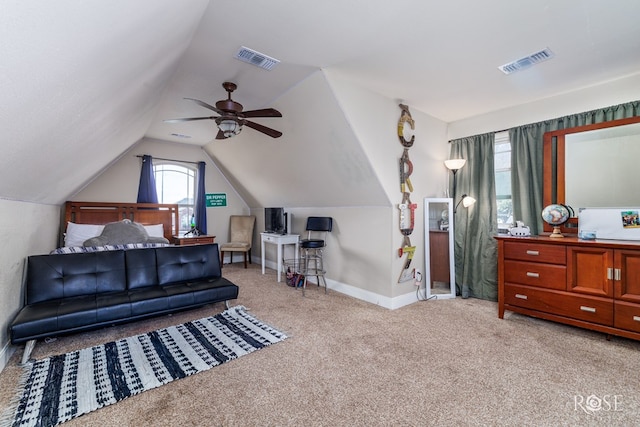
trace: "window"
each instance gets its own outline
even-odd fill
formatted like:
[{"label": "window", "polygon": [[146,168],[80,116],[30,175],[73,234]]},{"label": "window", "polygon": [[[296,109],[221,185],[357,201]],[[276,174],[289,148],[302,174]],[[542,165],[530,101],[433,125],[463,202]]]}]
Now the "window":
[{"label": "window", "polygon": [[179,165],[168,163],[154,165],[154,174],[156,182],[156,189],[159,203],[179,204],[179,231],[185,232],[191,229],[191,218],[194,212],[195,200],[195,182],[196,169],[189,168]]},{"label": "window", "polygon": [[511,185],[511,147],[508,132],[496,133],[495,140],[495,156],[494,160],[495,174],[495,180],[498,220],[498,227],[499,231],[505,231],[513,225],[513,211]]}]

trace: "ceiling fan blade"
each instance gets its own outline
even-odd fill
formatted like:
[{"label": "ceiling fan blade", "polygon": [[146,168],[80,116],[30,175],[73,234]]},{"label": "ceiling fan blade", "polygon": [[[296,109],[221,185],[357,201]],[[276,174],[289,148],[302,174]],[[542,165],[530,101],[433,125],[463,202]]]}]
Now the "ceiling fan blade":
[{"label": "ceiling fan blade", "polygon": [[282,134],[283,133],[259,124],[246,120],[244,122],[245,125],[265,134],[274,138],[279,138]]},{"label": "ceiling fan blade", "polygon": [[202,120],[214,120],[218,117],[212,116],[208,117],[200,117],[184,118],[180,118],[163,120],[164,122],[171,123],[185,122],[189,121]]},{"label": "ceiling fan blade", "polygon": [[223,115],[225,113],[224,112],[213,106],[200,100],[195,99],[191,98],[184,98],[184,99],[190,100],[196,103],[201,106],[209,109],[218,113],[219,114]]},{"label": "ceiling fan blade", "polygon": [[224,134],[220,129],[217,134],[215,139],[219,139],[217,140],[223,139],[227,139],[224,135]]},{"label": "ceiling fan blade", "polygon": [[245,118],[266,117],[282,117],[282,114],[278,111],[272,108],[268,108],[264,109],[246,111],[241,113]]}]

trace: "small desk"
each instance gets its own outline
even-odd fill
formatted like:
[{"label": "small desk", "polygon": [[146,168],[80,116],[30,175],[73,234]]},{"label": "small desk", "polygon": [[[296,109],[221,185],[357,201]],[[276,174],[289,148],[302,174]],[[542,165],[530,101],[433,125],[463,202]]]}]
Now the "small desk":
[{"label": "small desk", "polygon": [[265,274],[265,244],[268,243],[277,245],[277,281],[280,282],[283,263],[283,259],[284,245],[291,244],[295,244],[295,255],[296,259],[299,249],[299,235],[292,234],[280,235],[282,234],[267,233],[263,232],[261,235],[261,254],[262,274]]},{"label": "small desk", "polygon": [[187,245],[206,244],[211,244],[215,243],[215,236],[205,235],[198,236],[174,236],[174,244],[181,246]]}]

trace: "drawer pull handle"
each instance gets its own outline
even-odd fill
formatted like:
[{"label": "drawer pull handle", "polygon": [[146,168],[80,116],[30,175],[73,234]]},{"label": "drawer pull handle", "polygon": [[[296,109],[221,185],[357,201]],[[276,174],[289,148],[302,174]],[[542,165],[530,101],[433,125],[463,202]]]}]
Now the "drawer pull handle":
[{"label": "drawer pull handle", "polygon": [[515,298],[526,300],[529,298],[525,295],[521,294],[515,294]]},{"label": "drawer pull handle", "polygon": [[608,280],[612,280],[613,278],[613,268],[607,268],[607,278]]},{"label": "drawer pull handle", "polygon": [[527,250],[526,253],[528,255],[537,256],[539,255],[539,251],[533,250]]},{"label": "drawer pull handle", "polygon": [[526,274],[528,277],[539,278],[539,273],[533,272],[527,272]]},{"label": "drawer pull handle", "polygon": [[580,310],[583,311],[593,313],[597,312],[596,311],[596,309],[592,307],[584,306],[580,306]]},{"label": "drawer pull handle", "polygon": [[633,316],[633,320],[636,321],[640,322],[640,316]]}]

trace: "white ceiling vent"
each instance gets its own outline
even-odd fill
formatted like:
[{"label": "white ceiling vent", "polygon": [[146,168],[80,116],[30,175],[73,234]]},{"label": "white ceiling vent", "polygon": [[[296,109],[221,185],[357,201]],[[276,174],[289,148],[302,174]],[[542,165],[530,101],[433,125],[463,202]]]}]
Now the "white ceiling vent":
[{"label": "white ceiling vent", "polygon": [[273,69],[280,61],[246,47],[242,46],[235,56],[235,58],[248,63],[264,69],[269,70]]},{"label": "white ceiling vent", "polygon": [[504,65],[498,67],[503,73],[508,74],[528,68],[538,63],[543,62],[554,57],[554,53],[548,48],[545,49]]}]

